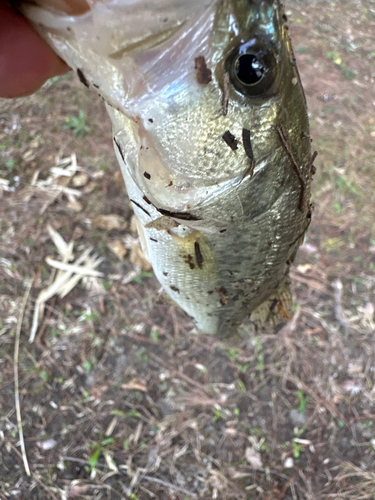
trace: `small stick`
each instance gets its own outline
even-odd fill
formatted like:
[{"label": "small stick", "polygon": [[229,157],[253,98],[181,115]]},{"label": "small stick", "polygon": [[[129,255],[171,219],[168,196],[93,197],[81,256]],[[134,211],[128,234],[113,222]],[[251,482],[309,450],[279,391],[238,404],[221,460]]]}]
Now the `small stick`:
[{"label": "small stick", "polygon": [[158,479],[158,478],[145,475],[145,476],[142,478],[150,482],[153,482],[182,493],[193,498],[198,498],[198,497],[195,493],[185,489],[177,486],[169,482]]},{"label": "small stick", "polygon": [[342,300],[342,295],[343,285],[340,279],[336,279],[332,284],[334,291],[335,310],[335,314],[336,318],[340,325],[344,328],[345,333],[346,337],[350,331],[350,326],[345,320],[343,311]]},{"label": "small stick", "polygon": [[225,117],[226,116],[228,111],[229,95],[229,89],[230,77],[228,72],[224,72],[223,79],[223,87],[222,104],[221,102],[222,108],[222,113]]},{"label": "small stick", "polygon": [[316,171],[316,169],[314,165],[313,164],[319,152],[315,151],[314,152],[312,155],[310,165],[310,171],[312,175],[314,175]]},{"label": "small stick", "polygon": [[291,160],[292,165],[301,186],[301,193],[299,205],[299,208],[303,213],[305,205],[306,185],[305,180],[301,174],[300,169],[294,157],[293,153],[291,149],[288,135],[286,131],[282,126],[276,125],[276,130],[278,133],[284,148]]},{"label": "small stick", "polygon": [[25,447],[21,415],[20,399],[19,394],[19,372],[18,368],[20,335],[25,310],[28,299],[32,285],[32,280],[30,279],[22,302],[21,307],[20,313],[17,325],[15,342],[14,357],[14,374],[15,396],[15,401],[17,422],[20,441],[20,444],[24,466],[26,473],[30,478],[31,472],[29,466]]},{"label": "small stick", "polygon": [[247,168],[242,176],[240,181],[239,184],[241,184],[245,178],[245,177],[249,175],[250,176],[250,180],[252,179],[254,171],[256,164],[255,160],[251,160],[250,166]]}]

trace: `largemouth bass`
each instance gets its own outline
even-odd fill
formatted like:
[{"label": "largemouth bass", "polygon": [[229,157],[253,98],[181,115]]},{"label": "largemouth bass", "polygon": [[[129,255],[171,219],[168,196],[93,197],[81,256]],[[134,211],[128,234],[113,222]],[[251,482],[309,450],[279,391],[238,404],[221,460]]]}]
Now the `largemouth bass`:
[{"label": "largemouth bass", "polygon": [[[105,102],[112,121],[114,146],[138,223],[138,230],[143,250],[164,290],[193,318],[201,331],[226,336],[234,332],[241,321],[285,284],[290,266],[310,221],[310,185],[313,171],[306,103],[295,61],[282,8],[278,0],[161,0],[150,2],[143,0],[81,1],[85,4],[79,15],[64,14],[51,8],[24,4],[23,10],[49,44],[77,73],[82,82],[99,93]],[[39,4],[55,2],[38,0]]]}]

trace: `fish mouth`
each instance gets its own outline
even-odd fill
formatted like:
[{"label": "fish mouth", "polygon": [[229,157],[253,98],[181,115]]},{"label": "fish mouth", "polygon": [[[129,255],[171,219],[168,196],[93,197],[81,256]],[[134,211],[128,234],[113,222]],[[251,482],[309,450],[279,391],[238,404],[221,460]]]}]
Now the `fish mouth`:
[{"label": "fish mouth", "polygon": [[[64,5],[68,0],[37,0],[37,4],[26,1],[20,3],[20,9],[35,25],[42,34],[51,40],[55,49],[72,68],[84,70],[86,81],[92,84],[109,103],[127,114],[138,102],[151,93],[160,92],[162,88],[178,81],[186,71],[184,61],[195,57],[194,51],[200,51],[206,43],[213,24],[217,0],[190,0],[186,2],[176,1],[171,4],[171,0],[159,0],[155,2],[136,0],[120,2],[116,0],[101,0],[94,3],[89,10],[82,9],[80,15],[72,15],[62,11],[51,9],[51,5]],[[64,42],[59,41],[59,36],[64,37]]]}]

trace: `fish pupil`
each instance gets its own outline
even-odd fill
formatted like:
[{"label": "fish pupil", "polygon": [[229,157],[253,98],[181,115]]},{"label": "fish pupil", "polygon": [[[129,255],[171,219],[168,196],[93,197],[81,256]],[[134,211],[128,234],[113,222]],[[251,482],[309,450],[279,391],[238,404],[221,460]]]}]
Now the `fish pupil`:
[{"label": "fish pupil", "polygon": [[270,38],[261,34],[246,41],[242,40],[240,44],[232,49],[226,58],[225,63],[225,71],[229,76],[230,81],[235,89],[243,95],[252,99],[254,103],[263,101],[271,96],[275,93],[279,67],[277,60],[277,55],[276,48]]},{"label": "fish pupil", "polygon": [[251,54],[243,54],[237,59],[236,64],[236,72],[237,76],[242,83],[248,85],[253,85],[259,82],[263,76],[265,69],[262,63],[258,60],[256,56]]}]

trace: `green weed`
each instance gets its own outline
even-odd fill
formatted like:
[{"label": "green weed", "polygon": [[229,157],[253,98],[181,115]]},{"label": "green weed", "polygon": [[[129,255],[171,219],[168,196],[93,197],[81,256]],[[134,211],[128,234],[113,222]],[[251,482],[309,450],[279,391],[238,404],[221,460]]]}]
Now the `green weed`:
[{"label": "green weed", "polygon": [[150,336],[152,341],[156,343],[158,342],[159,332],[158,330],[153,328],[151,331],[151,332]]},{"label": "green weed", "polygon": [[87,312],[89,311],[80,312],[78,313],[79,317],[78,316],[78,321],[83,322],[88,322],[92,321],[93,322],[98,319],[100,318],[100,313],[94,310],[94,311]]},{"label": "green weed", "polygon": [[341,72],[344,78],[349,80],[353,80],[356,78],[357,74],[357,72],[348,68],[342,68]]},{"label": "green weed", "polygon": [[227,349],[226,353],[231,362],[235,362],[238,359],[239,355],[236,349],[232,348],[228,350]]},{"label": "green weed", "polygon": [[294,441],[293,442],[293,454],[294,458],[298,459],[300,456],[301,451],[302,447],[301,444]]},{"label": "green weed", "polygon": [[66,130],[71,129],[74,136],[81,137],[85,136],[86,133],[90,132],[90,127],[86,123],[85,113],[81,109],[77,116],[73,116],[65,118],[65,124],[63,128]]},{"label": "green weed", "polygon": [[89,360],[85,360],[83,363],[83,368],[86,373],[89,373],[90,372],[92,368],[92,364]]},{"label": "green weed", "polygon": [[106,452],[107,451],[107,447],[115,442],[115,438],[105,438],[99,443],[89,443],[88,446],[94,449],[90,456],[88,462],[88,467],[90,471],[94,469],[96,466],[99,460],[100,456]]},{"label": "green weed", "polygon": [[108,291],[111,287],[113,282],[114,281],[110,279],[110,280],[106,281],[108,280],[103,280],[102,283],[103,286],[106,291]]},{"label": "green weed", "polygon": [[242,380],[238,379],[237,382],[237,388],[239,392],[244,393],[246,392],[246,387]]},{"label": "green weed", "polygon": [[131,417],[141,418],[141,414],[138,412],[134,410],[131,410],[127,412],[124,412],[120,410],[116,409],[115,409],[111,411],[111,415],[116,415],[121,417],[125,419]]},{"label": "green weed", "polygon": [[215,422],[216,422],[221,419],[227,420],[227,415],[222,410],[218,408],[214,408],[214,418],[213,418]]},{"label": "green weed", "polygon": [[306,409],[306,406],[310,398],[305,396],[305,394],[301,391],[299,390],[295,392],[295,394],[299,401],[298,411],[302,414],[304,414]]},{"label": "green weed", "polygon": [[9,172],[12,172],[15,166],[15,161],[12,157],[11,159],[8,159],[5,163],[5,165]]}]

